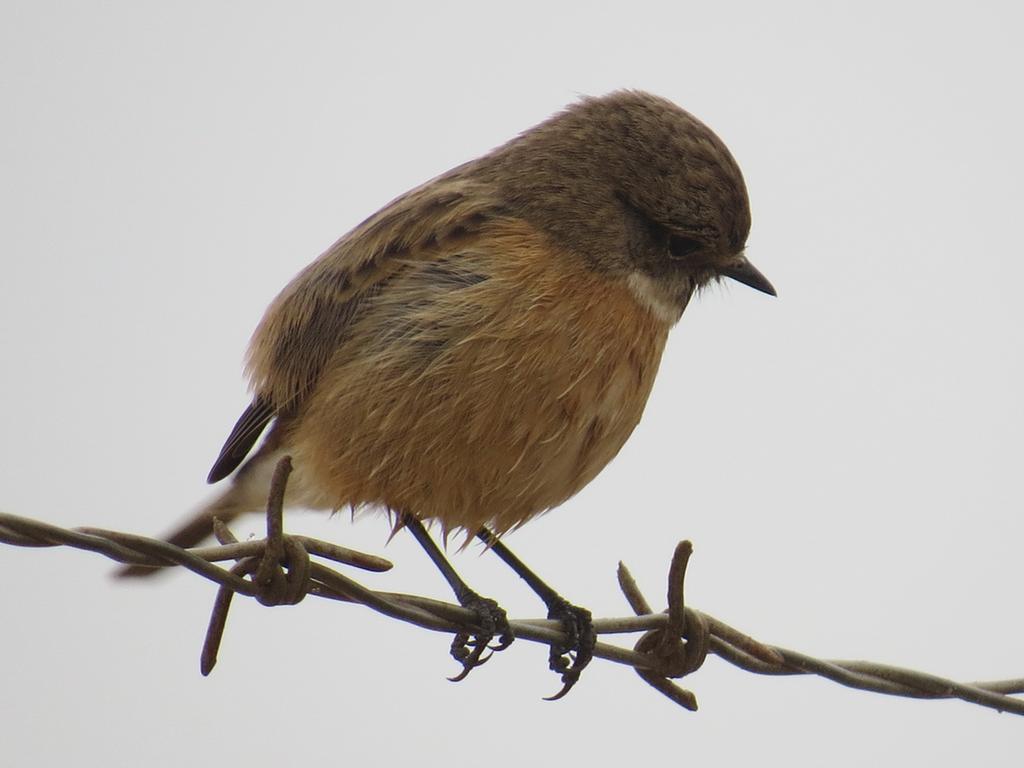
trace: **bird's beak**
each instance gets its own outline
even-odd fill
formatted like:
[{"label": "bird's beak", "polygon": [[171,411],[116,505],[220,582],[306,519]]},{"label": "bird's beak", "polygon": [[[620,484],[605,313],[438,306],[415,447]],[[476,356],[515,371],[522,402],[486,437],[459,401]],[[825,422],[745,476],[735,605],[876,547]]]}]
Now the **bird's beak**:
[{"label": "bird's beak", "polygon": [[776,291],[767,278],[742,255],[740,255],[726,267],[720,270],[721,274],[771,296],[777,296]]}]

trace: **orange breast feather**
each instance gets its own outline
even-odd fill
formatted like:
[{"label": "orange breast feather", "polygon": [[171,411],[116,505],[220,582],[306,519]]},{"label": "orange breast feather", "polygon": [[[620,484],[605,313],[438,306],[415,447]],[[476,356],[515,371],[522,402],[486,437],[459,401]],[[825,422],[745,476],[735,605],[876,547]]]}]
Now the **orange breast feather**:
[{"label": "orange breast feather", "polygon": [[559,504],[583,487],[614,457],[639,421],[660,360],[669,325],[640,305],[624,281],[591,271],[578,256],[554,251],[525,225],[506,223],[442,261],[408,261],[367,304],[311,394],[295,429],[292,451],[306,479],[330,506],[378,504],[473,533],[485,524],[502,533]]}]

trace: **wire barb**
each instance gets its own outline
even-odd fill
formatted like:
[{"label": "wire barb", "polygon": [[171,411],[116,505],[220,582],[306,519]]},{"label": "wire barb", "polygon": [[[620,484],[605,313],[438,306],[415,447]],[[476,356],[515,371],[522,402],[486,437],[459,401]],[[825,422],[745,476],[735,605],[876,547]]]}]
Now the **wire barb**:
[{"label": "wire barb", "polygon": [[[686,609],[683,589],[686,569],[693,549],[690,541],[682,541],[676,547],[669,570],[667,622],[662,627],[648,631],[637,641],[634,650],[649,657],[649,666],[636,668],[637,674],[650,685],[676,703],[691,711],[696,711],[698,707],[696,697],[692,692],[673,683],[669,678],[680,678],[700,668],[706,657],[708,646],[708,624],[701,614]],[[625,564],[620,561],[618,571],[619,583],[630,605],[638,615],[652,614],[650,607]]]},{"label": "wire barb", "polygon": [[[288,468],[277,467],[281,479],[268,503],[268,538],[261,541],[239,542],[220,521],[213,522],[220,546],[185,550],[155,539],[95,528],[69,529],[0,512],[0,543],[24,547],[66,546],[96,552],[121,563],[158,567],[178,565],[220,585],[201,658],[201,672],[208,675],[215,663],[233,594],[252,596],[265,605],[294,604],[307,595],[360,604],[387,616],[434,631],[456,634],[476,620],[473,612],[456,605],[421,596],[372,590],[344,574],[310,559],[310,555],[364,570],[380,572],[392,568],[388,560],[307,537],[284,534],[280,516]],[[1007,713],[1024,715],[1024,688],[1024,678],[963,684],[918,671],[864,661],[821,660],[787,649],[763,644],[719,620],[685,605],[683,587],[692,546],[684,540],[677,547],[669,570],[667,612],[655,614],[626,567],[619,563],[619,584],[635,616],[593,620],[594,631],[600,636],[645,632],[633,649],[597,641],[593,656],[633,667],[646,682],[674,702],[691,711],[698,708],[695,695],[671,681],[697,671],[709,653],[750,672],[765,675],[816,675],[849,687],[890,695],[928,699],[957,699]],[[567,642],[562,622],[540,618],[508,622],[517,638],[547,645]],[[224,560],[236,560],[229,570],[213,564]]]},{"label": "wire barb", "polygon": [[[266,509],[267,535],[262,553],[239,560],[231,569],[232,574],[241,578],[249,576],[256,589],[255,598],[264,606],[294,605],[302,601],[311,588],[309,554],[299,539],[283,534],[283,507],[287,481],[292,469],[291,458],[286,456],[278,462],[273,475]],[[200,666],[203,676],[208,676],[215,666],[234,592],[227,585],[221,585],[216,596],[201,654]],[[237,543],[237,539],[222,521],[214,519],[214,533],[221,545]]]}]

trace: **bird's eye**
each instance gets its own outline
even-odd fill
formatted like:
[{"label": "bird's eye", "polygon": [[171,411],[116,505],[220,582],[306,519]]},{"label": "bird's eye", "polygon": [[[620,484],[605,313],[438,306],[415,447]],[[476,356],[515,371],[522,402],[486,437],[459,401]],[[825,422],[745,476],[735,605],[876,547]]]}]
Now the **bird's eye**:
[{"label": "bird's eye", "polygon": [[695,239],[689,237],[678,235],[671,235],[668,244],[670,258],[679,260],[684,259],[702,247],[702,243]]}]

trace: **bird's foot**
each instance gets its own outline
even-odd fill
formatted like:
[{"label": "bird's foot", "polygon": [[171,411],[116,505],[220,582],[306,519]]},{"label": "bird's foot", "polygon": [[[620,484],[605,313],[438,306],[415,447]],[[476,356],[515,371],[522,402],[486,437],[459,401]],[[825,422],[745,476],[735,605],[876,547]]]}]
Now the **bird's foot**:
[{"label": "bird's foot", "polygon": [[563,686],[560,691],[546,700],[553,701],[564,697],[577,682],[582,671],[592,660],[596,641],[591,612],[586,609],[572,604],[559,597],[557,602],[549,605],[548,618],[561,621],[567,636],[565,642],[554,644],[550,647],[549,664],[551,670],[561,675]]},{"label": "bird's foot", "polygon": [[[450,652],[453,658],[461,664],[463,668],[461,673],[449,679],[453,682],[458,682],[466,678],[472,670],[487,662],[494,652],[506,649],[514,641],[514,635],[509,625],[505,611],[492,599],[482,597],[474,592],[470,593],[460,600],[461,604],[475,613],[477,631],[460,631],[453,639]],[[496,645],[489,645],[495,637],[499,638]],[[483,655],[489,649],[492,653]]]}]

